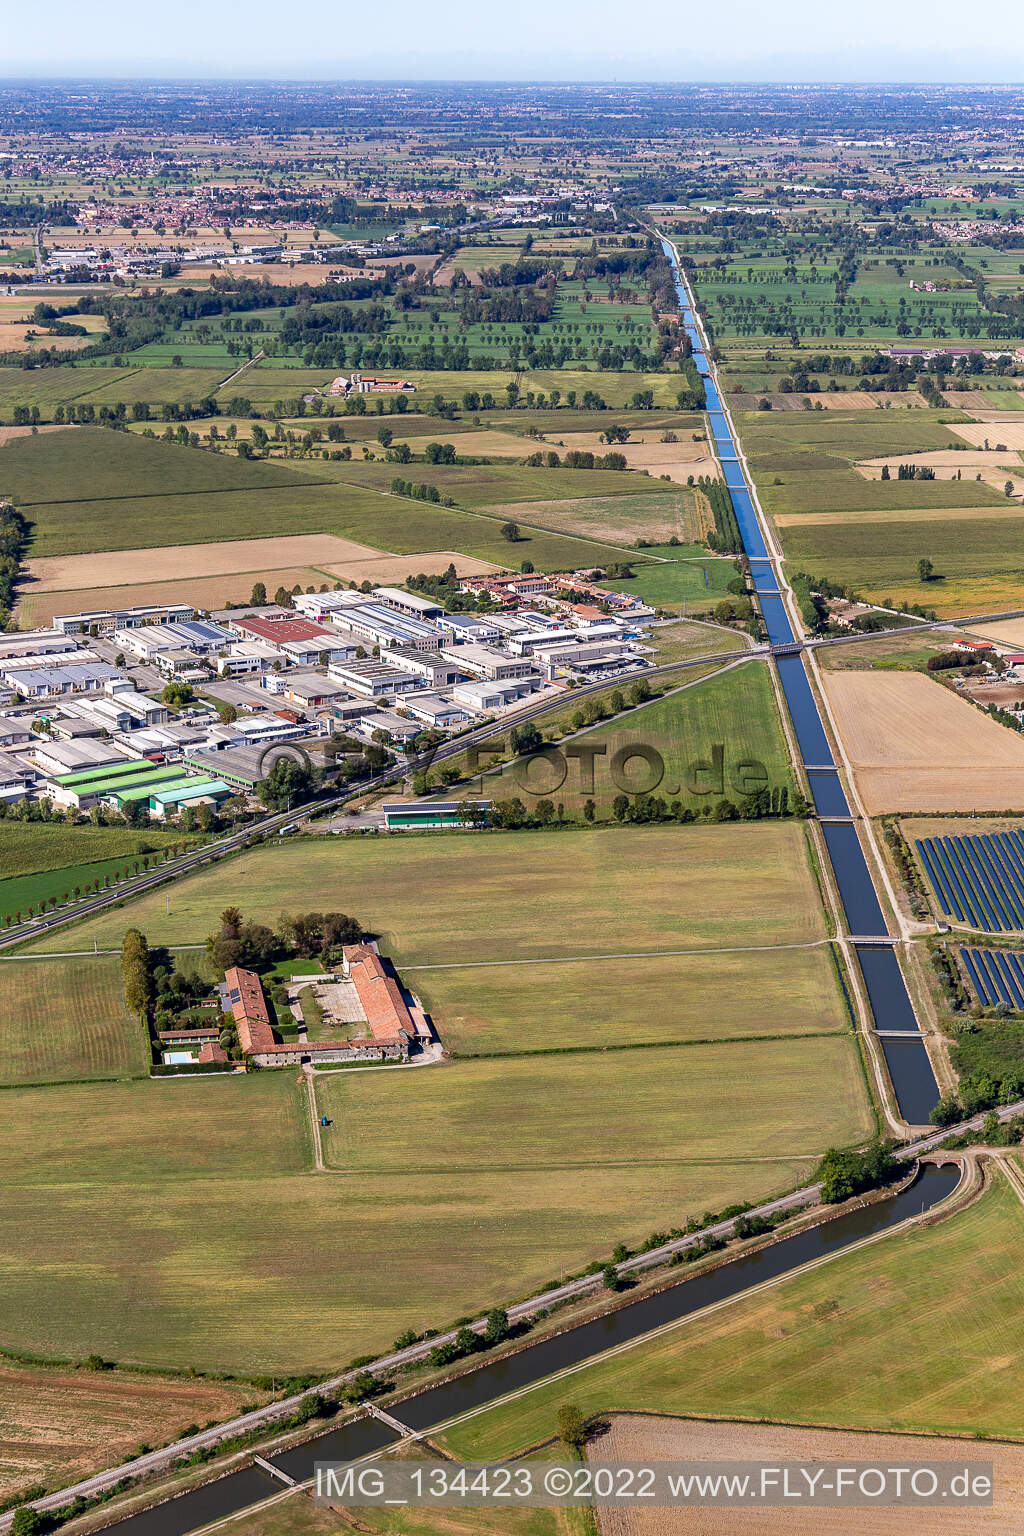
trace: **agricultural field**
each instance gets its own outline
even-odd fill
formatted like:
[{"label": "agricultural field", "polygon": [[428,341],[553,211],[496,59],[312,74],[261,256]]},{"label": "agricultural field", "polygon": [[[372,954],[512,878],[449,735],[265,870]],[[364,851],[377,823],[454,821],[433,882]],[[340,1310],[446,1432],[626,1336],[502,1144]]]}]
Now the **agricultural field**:
[{"label": "agricultural field", "polygon": [[825,671],[823,687],[845,751],[853,767],[858,789],[869,815],[903,811],[998,811],[1024,804],[1024,742],[1019,734],[1001,725],[951,689],[920,672],[899,670]]},{"label": "agricultural field", "polygon": [[[331,562],[343,563],[381,555],[380,550],[329,535],[285,535],[277,538],[233,540],[163,548],[160,558],[160,578],[167,583],[194,577],[213,577],[254,573],[266,568],[321,567]],[[111,566],[115,565],[120,584],[145,583],[153,576],[152,548],[112,550],[106,553],[36,559],[26,562],[27,579],[36,593],[88,591],[110,583]]]},{"label": "agricultural field", "polygon": [[606,541],[616,545],[630,545],[640,536],[649,541],[667,541],[672,537],[687,538],[695,500],[690,490],[678,488],[668,495],[660,488],[638,492],[635,481],[630,480],[628,494],[500,503],[495,503],[488,509],[494,514],[583,538]]},{"label": "agricultural field", "polygon": [[[632,492],[640,482],[651,495],[650,483],[619,472],[530,469],[512,465],[469,467],[424,465],[414,478],[428,480],[472,510],[457,510],[390,494],[396,466],[374,463],[249,461],[101,429],[80,428],[67,432],[17,439],[0,448],[0,485],[18,500],[32,526],[31,556],[36,574],[57,571],[42,560],[208,542],[219,546],[232,528],[243,528],[249,537],[272,539],[267,555],[271,561],[283,542],[293,547],[296,536],[336,537],[342,565],[355,551],[405,554],[452,550],[499,565],[529,556],[539,568],[577,567],[607,559],[606,547],[530,526],[528,506],[521,522],[521,540],[513,546],[499,531],[506,518],[498,509],[511,499],[528,503]],[[128,584],[138,567],[128,562]],[[112,585],[109,565],[103,587]],[[172,553],[171,574],[179,568]],[[256,565],[272,568],[259,556]]]},{"label": "agricultural field", "polygon": [[[533,770],[527,761],[473,778],[468,785],[455,791],[460,797],[502,799],[518,795],[532,808],[541,797],[562,802],[568,815],[578,817],[587,799],[593,799],[598,820],[609,820],[616,795],[647,790],[696,811],[712,807],[724,797],[735,801],[765,785],[794,787],[770,676],[761,662],[752,660],[691,682],[687,673],[679,674],[676,691],[583,732],[571,707],[567,727],[587,745],[604,749],[594,759],[593,784],[580,761],[569,761],[559,783],[559,767],[542,759]],[[614,776],[611,765],[616,754],[634,746],[644,750],[654,748],[662,760],[665,775],[656,782],[657,765],[638,755]]]},{"label": "agricultural field", "polygon": [[[407,835],[389,840],[313,838],[267,846],[174,882],[167,907],[165,892],[143,894],[117,911],[100,913],[67,930],[68,948],[117,947],[127,923],[140,927],[152,944],[183,945],[202,942],[229,901],[272,926],[282,911],[339,909],[357,917],[402,972],[437,963],[601,955],[609,950],[654,953],[667,949],[707,949],[732,945],[739,933],[758,933],[757,944],[801,943],[826,936],[817,891],[808,867],[804,827],[794,822],[766,821],[747,824],[637,827],[510,833]],[[424,905],[421,892],[444,889],[445,902]],[[500,943],[496,943],[493,918],[497,903],[504,914]],[[26,953],[48,950],[53,941],[39,939],[25,946]]]},{"label": "agricultural field", "polygon": [[0,1358],[0,1391],[4,1405],[4,1445],[0,1468],[0,1499],[40,1484],[63,1485],[136,1453],[143,1442],[159,1446],[191,1424],[233,1417],[244,1404],[260,1404],[267,1396],[249,1384],[162,1375],[48,1367],[18,1363]]},{"label": "agricultural field", "polygon": [[130,868],[145,854],[157,852],[178,840],[178,835],[163,829],[141,832],[123,828],[68,827],[61,822],[48,824],[20,822],[9,818],[0,823],[0,921],[20,910],[26,913],[29,906],[39,908],[52,897],[60,899],[98,878],[121,876],[126,865]]},{"label": "agricultural field", "polygon": [[275,490],[304,484],[303,478],[284,465],[246,462],[233,456],[201,453],[180,446],[99,428],[82,427],[67,431],[20,438],[5,445],[0,453],[0,481],[5,492],[33,517],[32,508],[85,501],[96,503],[127,498],[144,499],[253,490]]},{"label": "agricultural field", "polygon": [[[589,1459],[630,1464],[716,1462],[745,1462],[770,1466],[801,1462],[847,1466],[932,1464],[953,1458],[959,1448],[947,1438],[815,1429],[787,1425],[626,1414],[614,1417],[588,1450]],[[982,1455],[994,1465],[995,1498],[992,1506],[943,1511],[933,1518],[933,1530],[958,1536],[1009,1531],[1019,1524],[1024,1507],[1024,1448],[1011,1443],[991,1442],[962,1447],[966,1454]],[[599,1507],[597,1517],[601,1536],[700,1536],[709,1529],[707,1508],[645,1509]],[[905,1505],[871,1506],[829,1507],[826,1526],[831,1536],[912,1536],[920,1529],[921,1512]],[[811,1536],[823,1526],[822,1510],[789,1505],[782,1519],[766,1521],[762,1512],[733,1505],[729,1510],[729,1536],[759,1536],[775,1527],[797,1536]]]},{"label": "agricultural field", "polygon": [[[550,1386],[541,1386],[511,1403],[484,1412],[446,1433],[442,1444],[459,1459],[498,1459],[550,1433],[558,1404],[571,1398],[586,1414],[623,1410],[925,1434],[1024,1438],[1024,1414],[1013,1384],[1024,1364],[1024,1330],[1019,1311],[1016,1255],[1024,1230],[1021,1203],[1001,1172],[993,1171],[990,1185],[976,1202],[932,1226],[908,1228],[854,1253],[840,1254],[818,1269],[782,1281],[761,1295],[738,1299],[696,1326],[686,1323]],[[1006,1389],[992,1391],[994,1376]]]},{"label": "agricultural field", "polygon": [[119,961],[113,956],[83,956],[49,961],[7,961],[0,963],[0,1085],[147,1076],[150,1063],[148,1040],[140,1022],[125,1009]]},{"label": "agricultural field", "polygon": [[[850,1026],[827,945],[759,954],[661,955],[640,959],[613,956],[576,961],[541,961],[525,975],[516,963],[466,967],[454,963],[411,973],[417,993],[439,1028],[447,1052],[459,1056],[498,1056],[743,1038],[771,1039],[789,1034],[834,1033]],[[557,1000],[557,1019],[552,1018],[552,999]]]},{"label": "agricultural field", "polygon": [[[113,1361],[250,1372],[325,1369],[387,1346],[403,1330],[447,1323],[455,1315],[495,1304],[608,1253],[618,1240],[637,1241],[653,1226],[673,1226],[688,1214],[792,1187],[804,1178],[832,1129],[812,1103],[813,1074],[844,1072],[850,1126],[863,1126],[865,1110],[853,1042],[785,1041],[766,1090],[777,1114],[794,1117],[802,1139],[796,1148],[759,1116],[761,1139],[779,1141],[778,1156],[762,1161],[717,1120],[704,1129],[705,1161],[690,1161],[661,1136],[671,1159],[656,1169],[620,1161],[573,1170],[562,1144],[552,1165],[531,1157],[515,1172],[515,1207],[508,1205],[509,1173],[482,1160],[455,1173],[438,1160],[428,1168],[424,1142],[409,1140],[403,1155],[369,1171],[312,1173],[307,1096],[291,1071],[203,1079],[19,1089],[5,1095],[5,1137],[0,1148],[0,1218],[9,1237],[0,1287],[6,1346],[61,1358],[99,1351]],[[380,1145],[362,1148],[363,1165],[400,1146],[390,1122]],[[471,1121],[463,1129],[468,1155],[486,1145],[486,1128]],[[366,1131],[380,1123],[375,1092],[365,1091]],[[585,1151],[601,1148],[609,1133],[594,1123]],[[414,1091],[434,1069],[398,1073]],[[391,1090],[389,1074],[370,1071],[361,1080]],[[393,1285],[368,1285],[367,1276],[387,1270]],[[315,1338],[301,1320],[312,1312],[318,1317]],[[44,1119],[46,1157],[38,1156]],[[61,1303],[73,1287],[74,1309]],[[410,1180],[412,1162],[425,1171]]]},{"label": "agricultural field", "polygon": [[[152,943],[199,943],[228,900],[273,923],[281,910],[324,906],[359,914],[414,991],[423,986],[443,1041],[451,1009],[453,1045],[524,1051],[424,1070],[327,1074],[318,1080],[327,1173],[312,1173],[308,1101],[291,1073],[12,1090],[6,1101],[9,1132],[0,1148],[0,1220],[19,1238],[0,1286],[4,1315],[21,1320],[11,1345],[64,1355],[100,1348],[110,1359],[242,1369],[311,1365],[310,1341],[296,1327],[295,1294],[319,1316],[316,1360],[340,1361],[384,1346],[406,1326],[421,1328],[507,1296],[586,1263],[657,1225],[799,1183],[827,1142],[863,1137],[873,1122],[825,939],[824,922],[801,826],[779,822],[733,827],[655,828],[286,843],[178,882],[166,898],[146,897],[71,930],[68,947],[116,944],[127,922],[140,925]],[[10,961],[0,975],[31,976],[42,998],[55,961]],[[365,1287],[368,1264],[399,1275],[406,1262],[410,1279],[382,1293]],[[412,1186],[405,1170],[443,1140],[446,1158]],[[566,1055],[552,1049],[551,996],[563,1003]],[[665,955],[664,951],[756,945],[748,954]],[[44,1106],[49,1122],[45,1161],[30,1158]],[[73,1314],[55,1304],[69,1277],[79,1299]],[[621,1007],[622,984],[645,1001],[645,1015]],[[708,999],[719,996],[728,1022],[708,1027]],[[499,898],[504,912],[502,944],[495,950],[492,913]],[[629,1161],[623,1162],[623,1080],[627,1080]],[[260,1302],[259,1337],[248,1326],[247,1296]],[[798,944],[792,967],[779,964],[783,944]],[[444,888],[444,904],[424,903],[424,892]],[[506,1200],[510,1175],[517,1184],[514,1217]],[[511,992],[504,962],[518,960]],[[129,1292],[131,1309],[111,1303]]]},{"label": "agricultural field", "polygon": [[[890,607],[900,602],[923,605],[944,617],[1019,607],[1023,565],[1019,540],[1020,508],[1004,501],[1001,509],[966,506],[937,510],[804,514],[776,518],[791,570],[804,570],[851,587],[861,596]],[[934,579],[922,583],[918,570],[919,559],[930,558],[934,567]]]},{"label": "agricultural field", "polygon": [[[852,1039],[822,1036],[814,1041],[782,1038],[634,1051],[604,1051],[458,1062],[430,1071],[320,1074],[316,1086],[317,1105],[331,1122],[322,1139],[328,1166],[356,1174],[396,1172],[408,1167],[417,1147],[445,1146],[445,1173],[507,1173],[562,1165],[574,1182],[582,1173],[593,1186],[628,1153],[629,1166],[671,1169],[741,1155],[751,1158],[810,1158],[833,1138],[844,1144],[869,1135],[872,1120]],[[729,1104],[723,1119],[709,1108]]]}]

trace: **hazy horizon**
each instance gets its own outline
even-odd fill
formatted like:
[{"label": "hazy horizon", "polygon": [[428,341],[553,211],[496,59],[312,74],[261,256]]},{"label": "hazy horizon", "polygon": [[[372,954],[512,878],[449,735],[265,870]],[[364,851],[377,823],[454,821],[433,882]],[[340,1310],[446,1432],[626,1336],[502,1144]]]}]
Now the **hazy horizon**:
[{"label": "hazy horizon", "polygon": [[853,22],[843,10],[826,10],[812,0],[790,0],[784,11],[769,12],[759,0],[724,0],[713,10],[684,14],[667,0],[641,0],[625,13],[610,0],[568,0],[557,10],[539,0],[522,0],[512,19],[487,13],[467,0],[447,0],[430,10],[407,0],[393,0],[382,25],[376,12],[339,15],[336,4],[312,0],[296,25],[270,0],[252,0],[243,17],[190,0],[181,0],[171,20],[146,16],[125,0],[110,0],[99,23],[72,0],[52,0],[46,11],[45,47],[37,18],[26,10],[0,19],[0,66],[3,80],[35,81],[140,79],[344,83],[819,84],[957,84],[1014,86],[1024,80],[1024,44],[1017,6],[1009,0],[992,0],[964,38],[964,12],[955,0],[863,0]]}]

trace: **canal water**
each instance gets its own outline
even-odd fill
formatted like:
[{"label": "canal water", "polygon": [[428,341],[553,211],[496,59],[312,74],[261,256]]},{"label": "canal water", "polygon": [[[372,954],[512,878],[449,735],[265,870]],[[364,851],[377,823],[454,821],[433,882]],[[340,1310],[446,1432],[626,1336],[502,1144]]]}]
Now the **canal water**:
[{"label": "canal water", "polygon": [[[614,1312],[529,1346],[518,1353],[388,1406],[399,1422],[421,1432],[591,1358],[609,1348],[638,1338],[663,1325],[689,1316],[712,1304],[731,1298],[813,1260],[825,1257],[927,1210],[951,1193],[959,1179],[959,1169],[925,1165],[914,1182],[896,1195],[868,1205],[627,1305]],[[226,1477],[110,1527],[111,1536],[185,1536],[199,1527],[260,1502],[282,1486],[254,1466]],[[315,1462],[353,1459],[384,1448],[399,1439],[395,1431],[377,1419],[363,1418],[268,1459],[299,1483],[311,1478]]]},{"label": "canal water", "polygon": [[[774,647],[797,644],[739,459],[738,450],[697,329],[690,297],[669,242],[661,242],[672,269],[684,325],[706,393],[708,423],[732,502],[770,641]],[[881,1041],[901,1114],[910,1124],[925,1124],[940,1094],[898,961],[893,950],[857,946],[857,954],[878,1028],[912,1029],[919,1037]],[[819,815],[850,818],[851,814],[801,655],[797,652],[777,655],[778,672],[799,749]],[[888,930],[854,820],[822,823],[822,831],[851,933],[859,937],[885,938]],[[831,778],[812,771],[832,767]]]}]

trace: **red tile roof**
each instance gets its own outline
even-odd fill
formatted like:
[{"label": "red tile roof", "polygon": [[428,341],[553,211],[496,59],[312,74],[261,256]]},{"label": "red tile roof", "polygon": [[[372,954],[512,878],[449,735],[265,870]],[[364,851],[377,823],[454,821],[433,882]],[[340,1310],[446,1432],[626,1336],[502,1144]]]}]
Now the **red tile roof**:
[{"label": "red tile roof", "polygon": [[241,968],[230,968],[225,974],[229,1001],[243,1053],[261,1052],[274,1045],[274,1041],[264,994],[259,977],[253,973]]},{"label": "red tile roof", "polygon": [[343,955],[374,1039],[379,1042],[400,1041],[403,1035],[411,1038],[415,1036],[416,1030],[397,981],[387,974],[378,954],[368,944],[344,946]]}]

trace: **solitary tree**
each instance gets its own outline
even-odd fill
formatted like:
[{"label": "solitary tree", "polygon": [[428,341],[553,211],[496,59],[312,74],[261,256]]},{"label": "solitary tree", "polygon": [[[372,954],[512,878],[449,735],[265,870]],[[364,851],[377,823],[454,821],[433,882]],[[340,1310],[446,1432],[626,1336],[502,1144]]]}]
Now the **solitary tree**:
[{"label": "solitary tree", "polygon": [[924,583],[932,580],[934,576],[934,566],[932,560],[926,557],[922,557],[918,562],[918,570],[919,580]]},{"label": "solitary tree", "polygon": [[560,1438],[569,1448],[578,1449],[584,1445],[586,1438],[586,1425],[584,1417],[579,1407],[574,1404],[563,1404],[558,1409],[556,1419],[557,1431]]},{"label": "solitary tree", "polygon": [[519,542],[522,536],[520,528],[517,522],[510,520],[502,524],[500,529],[501,536],[509,542]]}]

